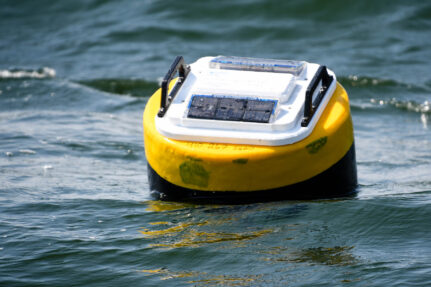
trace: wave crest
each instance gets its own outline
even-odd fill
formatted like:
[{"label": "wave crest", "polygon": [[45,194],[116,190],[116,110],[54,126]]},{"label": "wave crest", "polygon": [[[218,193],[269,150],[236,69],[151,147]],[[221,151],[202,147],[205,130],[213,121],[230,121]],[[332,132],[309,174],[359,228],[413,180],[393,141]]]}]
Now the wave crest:
[{"label": "wave crest", "polygon": [[426,101],[422,103],[418,103],[414,101],[401,101],[394,98],[389,100],[378,100],[373,98],[369,101],[374,104],[393,106],[396,108],[403,110],[420,113],[425,114],[431,114],[431,103],[430,101]]},{"label": "wave crest", "polygon": [[43,68],[35,69],[16,69],[0,70],[0,79],[28,79],[26,78],[35,79],[40,79],[53,78],[56,76],[56,72],[54,69],[47,67],[41,67]]},{"label": "wave crest", "polygon": [[406,84],[404,84],[391,79],[385,79],[354,75],[350,75],[347,77],[337,77],[337,79],[343,86],[348,87],[386,87],[409,86]]},{"label": "wave crest", "polygon": [[87,80],[79,81],[80,84],[102,91],[110,93],[124,95],[128,95],[136,97],[147,97],[154,93],[160,86],[155,82],[148,81],[141,79],[93,79],[91,80]]}]

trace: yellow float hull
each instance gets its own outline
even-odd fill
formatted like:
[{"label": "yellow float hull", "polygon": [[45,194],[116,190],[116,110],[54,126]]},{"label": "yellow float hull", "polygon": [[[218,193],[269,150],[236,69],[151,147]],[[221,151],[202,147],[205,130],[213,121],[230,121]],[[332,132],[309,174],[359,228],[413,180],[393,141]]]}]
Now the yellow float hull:
[{"label": "yellow float hull", "polygon": [[[153,94],[146,106],[143,119],[145,151],[149,167],[148,173],[151,189],[172,198],[200,196],[230,197],[231,195],[243,197],[257,194],[265,196],[265,194],[282,198],[304,198],[315,188],[311,193],[325,197],[330,196],[326,190],[324,195],[322,189],[329,189],[335,195],[351,193],[356,188],[357,182],[353,129],[348,96],[344,88],[338,82],[336,89],[314,129],[310,135],[301,141],[283,146],[263,146],[181,141],[168,138],[158,132],[155,125],[155,118],[160,107],[161,89]],[[330,171],[331,176],[325,176]]]}]

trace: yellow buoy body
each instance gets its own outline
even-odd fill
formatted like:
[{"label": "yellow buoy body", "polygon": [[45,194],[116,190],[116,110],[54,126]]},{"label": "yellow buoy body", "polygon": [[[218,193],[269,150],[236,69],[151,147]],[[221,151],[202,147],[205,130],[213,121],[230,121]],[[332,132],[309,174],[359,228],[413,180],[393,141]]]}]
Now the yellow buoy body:
[{"label": "yellow buoy body", "polygon": [[295,143],[277,146],[248,145],[175,140],[162,135],[157,130],[155,120],[160,107],[161,91],[156,91],[149,100],[145,108],[143,120],[145,149],[146,158],[148,162],[150,187],[159,193],[175,199],[193,197],[236,198],[259,197],[263,199],[284,198],[296,198],[337,196],[350,193],[355,189],[357,182],[353,128],[348,96],[344,88],[338,82],[335,90],[312,132],[304,139]]}]

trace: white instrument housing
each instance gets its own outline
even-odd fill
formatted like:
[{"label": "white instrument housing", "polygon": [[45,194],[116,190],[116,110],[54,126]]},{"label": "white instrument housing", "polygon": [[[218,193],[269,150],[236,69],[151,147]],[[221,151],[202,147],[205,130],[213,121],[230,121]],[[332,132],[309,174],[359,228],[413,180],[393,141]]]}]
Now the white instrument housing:
[{"label": "white instrument housing", "polygon": [[307,125],[302,124],[306,99],[306,92],[321,65],[300,61],[274,60],[219,56],[201,58],[189,66],[188,74],[170,103],[168,108],[163,116],[156,116],[155,124],[159,133],[166,137],[177,140],[219,143],[244,144],[274,146],[290,144],[300,141],[310,135],[335,90],[336,84],[336,75],[331,71],[327,69],[327,75],[331,76],[332,80],[323,95],[321,95],[323,82],[320,80],[312,95],[313,103],[317,97],[322,96]]}]

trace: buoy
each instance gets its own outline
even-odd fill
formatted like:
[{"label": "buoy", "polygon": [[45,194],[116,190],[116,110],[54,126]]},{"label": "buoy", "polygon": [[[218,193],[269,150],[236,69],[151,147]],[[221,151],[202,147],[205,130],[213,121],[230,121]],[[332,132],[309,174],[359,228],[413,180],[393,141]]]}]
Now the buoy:
[{"label": "buoy", "polygon": [[149,186],[157,198],[168,200],[193,200],[215,202],[242,202],[293,199],[326,198],[352,195],[357,185],[357,177],[353,127],[347,91],[337,82],[335,73],[321,65],[302,61],[262,59],[226,56],[204,57],[187,66],[180,55],[175,60],[164,78],[161,88],[152,95],[145,108],[143,119],[145,151],[148,167]]}]

